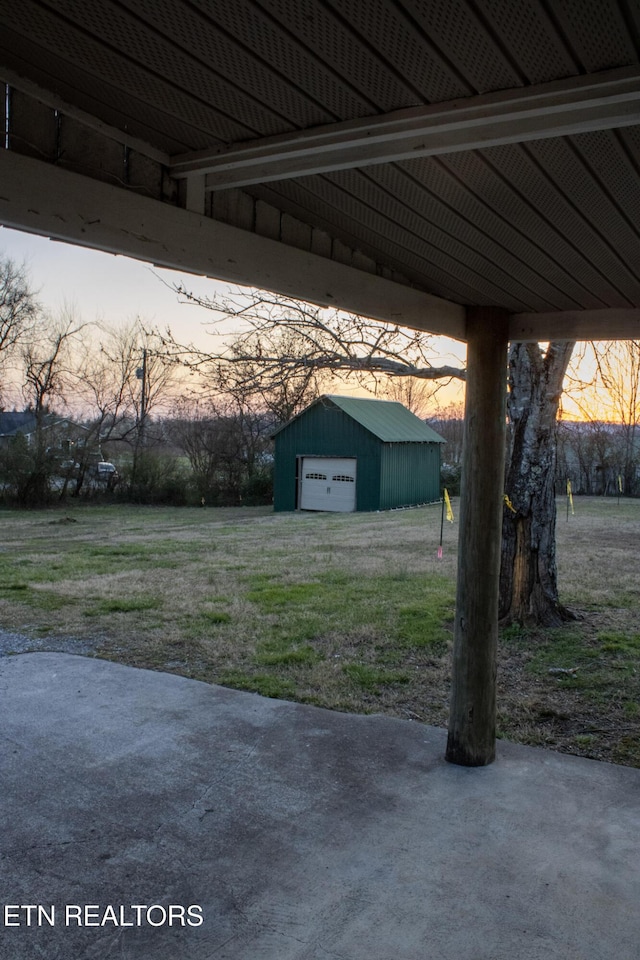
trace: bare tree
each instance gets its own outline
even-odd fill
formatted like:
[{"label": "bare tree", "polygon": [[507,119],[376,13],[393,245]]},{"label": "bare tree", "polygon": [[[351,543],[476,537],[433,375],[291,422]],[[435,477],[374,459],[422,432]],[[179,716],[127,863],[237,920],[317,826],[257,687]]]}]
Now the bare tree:
[{"label": "bare tree", "polygon": [[263,412],[246,406],[240,407],[227,398],[216,402],[193,403],[183,400],[178,404],[170,428],[171,439],[189,460],[196,495],[208,503],[233,505],[254,494],[259,478],[262,495],[271,494],[271,478],[266,459],[272,422]]},{"label": "bare tree", "polygon": [[79,383],[86,405],[92,412],[93,428],[98,436],[100,447],[116,440],[127,445],[132,453],[131,482],[134,484],[139,461],[145,447],[160,441],[162,436],[154,427],[152,416],[170,397],[177,373],[176,366],[167,362],[161,338],[147,329],[142,319],[137,317],[125,327],[100,326],[97,345],[88,344],[79,368]]},{"label": "bare tree", "polygon": [[639,452],[637,443],[640,418],[640,341],[635,340],[592,344],[597,366],[598,378],[608,397],[613,420],[620,425],[619,440],[618,468],[624,490],[628,493],[634,493],[638,477]]},{"label": "bare tree", "polygon": [[597,445],[596,424],[582,421],[571,421],[560,419],[558,424],[556,466],[556,492],[565,490],[567,481],[571,481],[573,492],[588,495],[598,492],[594,489],[595,461]]},{"label": "bare tree", "polygon": [[145,421],[167,398],[176,375],[175,366],[166,362],[162,339],[155,333],[147,329],[142,318],[136,317],[125,327],[110,327],[103,324],[99,329],[98,351],[90,351],[83,372],[83,380],[93,393],[93,399],[97,409],[109,414],[111,420],[120,423],[122,439],[141,435],[144,440]]},{"label": "bare tree", "polygon": [[385,376],[386,382],[378,383],[376,392],[378,396],[393,401],[401,403],[417,416],[426,419],[440,386],[439,381],[423,380],[412,376],[404,377]]},{"label": "bare tree", "polygon": [[[114,435],[130,433],[135,436],[136,417],[132,397],[136,366],[139,356],[131,350],[129,339],[121,328],[115,328],[102,324],[96,329],[97,337],[85,338],[77,351],[74,390],[76,407],[80,410],[88,429],[82,448],[76,451],[75,462],[72,473],[67,479],[73,479],[73,494],[79,495],[94,462],[103,457],[103,447]],[[61,495],[66,493],[66,482]]]},{"label": "bare tree", "polygon": [[[20,266],[7,257],[0,257],[0,371],[19,345],[31,332],[39,315],[40,309],[36,296],[30,286],[27,271],[24,265]],[[0,401],[3,393],[3,384],[0,379]]]},{"label": "bare tree", "polygon": [[65,402],[65,388],[69,382],[71,368],[69,351],[73,341],[86,325],[78,321],[69,311],[65,310],[57,319],[41,319],[36,336],[31,336],[22,348],[22,356],[24,371],[24,380],[23,393],[26,401],[33,409],[37,418],[41,417],[54,400]]},{"label": "bare tree", "polygon": [[587,493],[605,494],[624,493],[635,496],[640,487],[640,435],[638,426],[640,419],[640,340],[621,341],[584,343],[574,356],[565,385],[566,394],[581,418],[582,424],[570,423],[564,429],[564,460],[574,466],[579,465],[579,489]]},{"label": "bare tree", "polygon": [[234,332],[224,340],[218,335],[210,351],[178,344],[170,334],[165,337],[165,345],[173,358],[214,379],[218,385],[223,379],[237,387],[251,387],[266,397],[283,394],[287,400],[280,406],[290,414],[301,406],[300,399],[317,390],[320,382],[357,379],[366,389],[387,388],[389,378],[405,377],[442,384],[453,379],[465,380],[465,369],[448,365],[433,366],[431,337],[424,333],[258,291],[225,298],[205,298],[194,295],[181,285],[174,288],[185,302],[203,307],[213,313],[212,330],[216,334],[223,321],[235,320],[239,324]]},{"label": "bare tree", "polygon": [[270,413],[277,424],[287,422],[321,394],[323,387],[322,371],[317,366],[306,364],[305,345],[296,330],[285,328],[275,331],[270,339],[270,353],[274,359],[280,353],[288,358],[287,370],[278,372],[276,362],[269,362],[268,374],[264,376],[263,359],[264,344],[258,332],[248,337],[244,336],[229,345],[227,357],[217,361],[207,370],[206,377],[218,394],[229,395],[238,407],[244,409],[257,403]]},{"label": "bare tree", "polygon": [[509,389],[507,406],[510,428],[506,463],[505,490],[509,503],[504,507],[500,584],[500,615],[504,621],[539,623],[548,626],[557,625],[573,615],[560,604],[558,593],[555,542],[556,506],[555,497],[555,471],[557,416],[564,378],[574,345],[573,342],[551,342],[545,351],[535,343],[512,343],[509,352]]},{"label": "bare tree", "polygon": [[33,331],[30,337],[21,347],[21,352],[24,376],[23,393],[25,400],[34,413],[35,429],[31,455],[31,469],[24,474],[24,482],[17,497],[24,503],[37,503],[47,499],[49,480],[52,466],[47,455],[47,418],[55,402],[64,406],[66,389],[71,381],[71,347],[85,325],[68,310],[64,310],[58,318],[40,317],[37,332]]},{"label": "bare tree", "polygon": [[429,425],[446,440],[445,452],[447,462],[452,466],[460,466],[462,461],[462,447],[464,432],[464,403],[453,403],[441,408],[437,409],[435,413],[428,417]]}]

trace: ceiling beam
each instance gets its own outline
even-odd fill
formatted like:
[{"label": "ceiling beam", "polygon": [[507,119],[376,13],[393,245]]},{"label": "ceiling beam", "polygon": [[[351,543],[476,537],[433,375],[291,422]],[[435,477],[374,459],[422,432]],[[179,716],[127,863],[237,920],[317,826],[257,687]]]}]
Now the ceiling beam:
[{"label": "ceiling beam", "polygon": [[197,174],[207,174],[207,189],[214,190],[238,187],[349,168],[539,139],[640,124],[640,67],[633,66],[580,77],[417,108],[405,109],[381,116],[328,125],[296,133],[250,141],[219,150],[201,151],[172,157],[170,167],[172,176],[182,178]]},{"label": "ceiling beam", "polygon": [[44,236],[138,259],[158,266],[269,290],[323,306],[331,306],[369,317],[463,340],[465,333],[465,308],[449,301],[298,248],[126,190],[5,149],[0,149],[0,224]]},{"label": "ceiling beam", "polygon": [[523,313],[511,315],[509,323],[509,340],[514,341],[530,341],[613,340],[640,340],[640,309],[634,308],[625,309],[617,308],[591,310],[563,311],[545,313]]},{"label": "ceiling beam", "polygon": [[[338,307],[355,313],[464,341],[466,337],[465,307],[357,269],[211,219],[7,150],[0,149],[0,224],[116,254],[121,254],[163,267],[262,288],[321,305]],[[640,307],[511,314],[508,332],[511,341],[586,340],[640,340]]]}]

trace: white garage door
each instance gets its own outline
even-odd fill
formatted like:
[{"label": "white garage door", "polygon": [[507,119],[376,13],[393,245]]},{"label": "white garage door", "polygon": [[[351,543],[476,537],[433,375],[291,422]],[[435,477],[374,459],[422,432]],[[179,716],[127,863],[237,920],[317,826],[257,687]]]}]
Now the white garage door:
[{"label": "white garage door", "polygon": [[300,509],[307,510],[342,512],[351,512],[355,510],[356,502],[356,459],[304,457],[302,462],[300,498]]}]

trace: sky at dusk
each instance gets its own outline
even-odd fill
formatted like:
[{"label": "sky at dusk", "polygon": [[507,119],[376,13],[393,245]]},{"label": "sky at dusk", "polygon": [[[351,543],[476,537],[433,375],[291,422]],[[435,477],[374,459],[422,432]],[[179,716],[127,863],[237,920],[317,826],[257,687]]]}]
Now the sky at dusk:
[{"label": "sky at dusk", "polygon": [[[26,265],[32,286],[38,292],[39,300],[47,311],[54,315],[65,306],[74,310],[83,322],[103,321],[110,325],[125,324],[138,316],[149,326],[154,326],[163,331],[170,327],[176,339],[205,348],[212,335],[207,330],[208,311],[196,306],[181,303],[169,286],[181,282],[197,295],[211,297],[218,293],[224,294],[231,289],[227,283],[154,267],[132,259],[48,239],[35,235],[0,227],[0,255]],[[464,366],[465,346],[443,337],[434,337],[434,366],[443,363]],[[459,403],[464,397],[459,381],[438,393],[438,404]],[[229,335],[236,327],[233,320],[225,327]],[[347,386],[339,392],[353,392]]]},{"label": "sky at dusk", "polygon": [[[208,297],[234,291],[227,283],[179,272],[158,269],[139,261],[47,239],[0,226],[0,254],[26,266],[32,286],[45,310],[54,315],[66,306],[73,309],[78,319],[86,323],[102,321],[111,326],[125,325],[139,316],[147,326],[165,331],[169,326],[178,342],[194,343],[202,349],[215,346],[211,336],[211,313],[199,307],[180,302],[170,285],[181,282],[197,295]],[[433,365],[447,364],[464,367],[466,346],[448,338],[433,337]],[[436,415],[439,408],[464,402],[464,387],[457,381],[440,389],[428,404],[429,415]],[[583,419],[584,412],[568,379],[564,387],[569,388],[562,398],[562,415],[570,419]],[[609,401],[596,393],[589,401],[590,415],[603,419],[610,419]],[[580,382],[589,382],[596,372],[589,350],[574,376]],[[215,327],[227,341],[237,328],[237,321],[229,320]],[[333,392],[364,394],[364,390],[356,384],[339,383]],[[577,397],[583,397],[583,390],[578,390]]]},{"label": "sky at dusk", "polygon": [[66,305],[75,308],[83,322],[101,320],[118,326],[139,316],[150,325],[165,329],[169,325],[175,334],[186,340],[198,339],[202,343],[207,343],[203,327],[207,314],[201,309],[179,303],[176,295],[165,285],[183,281],[198,294],[211,296],[217,291],[226,292],[228,284],[169,270],[160,270],[136,260],[48,239],[35,235],[0,227],[0,255],[5,255],[17,263],[25,263],[34,289],[38,291],[39,299],[48,312],[55,313]]}]

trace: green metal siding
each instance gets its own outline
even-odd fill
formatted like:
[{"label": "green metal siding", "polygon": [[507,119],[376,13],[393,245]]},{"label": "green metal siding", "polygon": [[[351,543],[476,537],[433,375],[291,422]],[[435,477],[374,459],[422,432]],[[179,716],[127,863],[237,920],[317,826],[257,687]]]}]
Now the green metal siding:
[{"label": "green metal siding", "polygon": [[[401,405],[375,401],[354,401],[349,398],[324,397],[317,401],[275,434],[274,507],[275,511],[293,511],[297,505],[297,458],[306,456],[357,458],[356,489],[356,511],[372,511],[435,501],[440,498],[440,474],[441,438],[431,431],[438,441],[404,442],[385,442],[361,421],[369,422],[378,411],[374,407],[379,404],[378,424],[384,423],[384,413],[390,411],[398,426],[402,415],[391,409],[397,407],[409,414]],[[408,419],[405,423],[405,431],[415,427]],[[366,411],[356,418],[352,412],[357,409]],[[421,424],[411,413],[411,418]]]},{"label": "green metal siding", "polygon": [[303,456],[355,457],[357,461],[356,492],[356,510],[361,511],[379,510],[381,444],[371,433],[333,404],[320,402],[313,405],[279,432],[275,437],[274,494],[274,510],[279,511],[295,510],[296,506],[296,457]]},{"label": "green metal siding", "polygon": [[382,445],[380,509],[385,509],[437,501],[440,496],[440,443],[389,443]]}]

